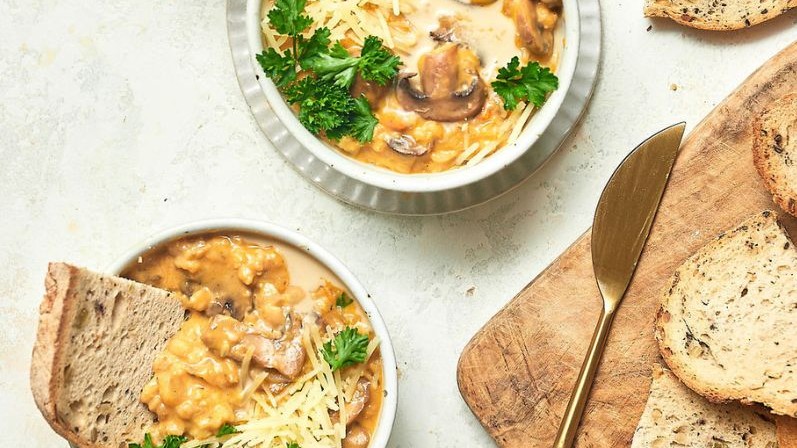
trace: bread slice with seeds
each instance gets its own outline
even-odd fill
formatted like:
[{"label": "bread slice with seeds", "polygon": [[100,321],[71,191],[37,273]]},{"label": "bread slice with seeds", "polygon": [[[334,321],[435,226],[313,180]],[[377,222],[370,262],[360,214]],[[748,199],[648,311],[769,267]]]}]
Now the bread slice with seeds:
[{"label": "bread slice with seeds", "polygon": [[674,373],[691,389],[714,402],[737,400],[747,404],[760,403],[768,407],[775,414],[797,416],[797,253],[789,237],[779,224],[775,212],[765,211],[753,216],[708,244],[681,265],[673,275],[656,317],[655,334],[663,358]]},{"label": "bread slice with seeds", "polygon": [[797,92],[778,99],[771,107],[758,117],[754,123],[754,141],[753,152],[755,165],[767,188],[773,196],[773,200],[784,210],[792,215],[797,216]]},{"label": "bread slice with seeds", "polygon": [[683,385],[674,374],[657,364],[653,367],[651,387],[649,397],[631,444],[631,448],[700,447],[747,448],[778,448],[776,428],[764,411],[735,403],[723,404],[713,404]]},{"label": "bread slice with seeds", "polygon": [[40,318],[31,367],[31,387],[36,404],[53,429],[80,448],[107,448],[126,447],[126,441],[142,439],[146,428],[153,422],[155,417],[140,400],[140,393],[152,375],[152,363],[169,338],[176,333],[183,321],[184,311],[178,299],[166,291],[121,278],[99,274],[63,263],[50,263],[45,282],[46,292],[40,308]]},{"label": "bread slice with seeds", "polygon": [[749,27],[771,19],[784,13],[797,6],[797,0],[646,0],[644,11],[645,17],[660,17],[669,18],[680,24],[694,28],[709,30],[734,30]]}]

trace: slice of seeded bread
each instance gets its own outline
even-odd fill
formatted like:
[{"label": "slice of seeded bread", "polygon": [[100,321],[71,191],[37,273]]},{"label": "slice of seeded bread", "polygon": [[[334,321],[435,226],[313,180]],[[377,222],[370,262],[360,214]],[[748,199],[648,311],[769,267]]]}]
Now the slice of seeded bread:
[{"label": "slice of seeded bread", "polygon": [[680,24],[695,28],[709,30],[734,30],[752,26],[771,19],[786,12],[791,8],[797,7],[797,0],[646,0],[644,10],[645,17],[660,17],[669,18]]},{"label": "slice of seeded bread", "polygon": [[754,141],[753,152],[755,165],[767,188],[773,194],[773,200],[784,210],[792,215],[797,216],[797,163],[797,92],[781,98],[777,101],[754,122]]},{"label": "slice of seeded bread", "polygon": [[36,404],[53,429],[68,440],[82,448],[113,448],[126,446],[125,441],[143,439],[143,429],[154,421],[154,416],[139,399],[143,387],[152,376],[152,362],[167,341],[179,328],[183,321],[184,311],[178,299],[166,291],[121,278],[99,274],[63,263],[51,263],[45,280],[46,292],[40,308],[40,320],[31,364],[31,387]]},{"label": "slice of seeded bread", "polygon": [[656,317],[655,334],[662,355],[671,369],[688,387],[712,401],[719,402],[738,400],[748,404],[760,403],[770,408],[774,414],[797,416],[797,252],[787,234],[780,226],[773,211],[764,211],[748,219],[737,227],[723,234],[697,252],[675,271]]},{"label": "slice of seeded bread", "polygon": [[631,448],[700,447],[745,448],[778,448],[775,424],[766,419],[766,412],[757,413],[753,408],[734,403],[724,404],[713,404],[692,391],[680,382],[675,375],[657,364],[653,368],[653,377],[649,397],[631,444]]}]

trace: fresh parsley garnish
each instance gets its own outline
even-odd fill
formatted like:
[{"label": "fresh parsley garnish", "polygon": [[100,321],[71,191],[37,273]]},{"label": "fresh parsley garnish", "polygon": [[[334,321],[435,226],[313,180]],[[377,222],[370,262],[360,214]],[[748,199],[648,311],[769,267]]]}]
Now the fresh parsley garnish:
[{"label": "fresh parsley garnish", "polygon": [[236,427],[231,425],[227,423],[225,423],[218,431],[216,435],[218,437],[226,436],[227,435],[236,434],[240,432]]},{"label": "fresh parsley garnish", "polygon": [[286,448],[301,448],[301,447],[298,443],[294,442],[288,442],[290,443],[286,443]]},{"label": "fresh parsley garnish", "polygon": [[[347,136],[354,138],[363,143],[371,141],[377,121],[365,96],[354,98],[348,91],[359,73],[363,80],[385,85],[397,75],[401,60],[384,46],[378,37],[370,36],[365,39],[360,56],[352,56],[340,42],[331,45],[329,28],[319,28],[309,37],[303,34],[312,23],[310,17],[303,14],[306,0],[278,0],[268,14],[269,22],[277,32],[291,38],[291,48],[281,52],[271,47],[255,57],[264,72],[275,84],[285,96],[287,103],[299,105],[299,120],[309,131],[318,134],[323,132],[329,139],[338,140]],[[297,68],[303,70],[301,77]]]},{"label": "fresh parsley garnish", "polygon": [[[308,16],[303,14],[306,3],[306,0],[276,0],[274,7],[267,14],[270,23],[278,33],[293,37],[297,36],[312,24],[312,19]],[[299,54],[295,50],[293,54]]]},{"label": "fresh parsley garnish", "polygon": [[328,53],[319,55],[310,61],[309,68],[317,74],[321,80],[333,81],[335,85],[347,88],[351,86],[358,71],[364,80],[371,81],[383,86],[396,76],[398,72],[398,67],[401,63],[400,59],[383,46],[382,40],[374,36],[369,36],[365,40],[359,57],[352,56],[338,41]]},{"label": "fresh parsley garnish", "polygon": [[291,50],[286,50],[284,55],[279,54],[274,48],[269,48],[262,53],[256,55],[256,59],[263,69],[266,75],[274,82],[277,87],[283,87],[288,85],[294,81],[297,77],[296,66],[296,62],[292,55]]},{"label": "fresh parsley garnish", "polygon": [[503,100],[505,110],[514,110],[521,100],[539,107],[544,104],[547,94],[558,88],[558,79],[547,67],[543,67],[536,61],[529,62],[526,66],[519,68],[519,57],[513,57],[506,67],[499,69],[496,81],[491,83],[494,90]]},{"label": "fresh parsley garnish", "polygon": [[142,444],[134,443],[129,443],[127,448],[180,448],[181,445],[187,441],[187,437],[181,436],[169,435],[165,437],[161,445],[155,445],[150,434],[146,433]]},{"label": "fresh parsley garnish", "polygon": [[402,64],[401,59],[386,48],[380,38],[374,36],[370,36],[365,39],[358,63],[358,68],[363,79],[374,82],[381,86],[385,85],[398,75],[398,67]]},{"label": "fresh parsley garnish", "polygon": [[310,68],[314,60],[325,54],[329,51],[330,39],[330,33],[329,29],[323,27],[317,29],[313,35],[308,40],[301,34],[297,35],[299,52],[297,57],[298,62],[302,69],[306,70]]},{"label": "fresh parsley garnish", "polygon": [[353,98],[353,106],[348,112],[344,125],[332,130],[326,132],[328,137],[336,140],[348,135],[363,143],[370,142],[373,138],[373,134],[378,121],[372,112],[370,105],[365,97]]},{"label": "fresh parsley garnish", "polygon": [[367,335],[360,334],[355,328],[347,327],[335,336],[332,341],[324,343],[321,353],[326,362],[329,364],[333,371],[358,363],[364,362],[366,358],[369,339]]},{"label": "fresh parsley garnish", "polygon": [[342,308],[344,308],[353,303],[353,299],[344,291],[340,293],[336,299],[336,306]]}]

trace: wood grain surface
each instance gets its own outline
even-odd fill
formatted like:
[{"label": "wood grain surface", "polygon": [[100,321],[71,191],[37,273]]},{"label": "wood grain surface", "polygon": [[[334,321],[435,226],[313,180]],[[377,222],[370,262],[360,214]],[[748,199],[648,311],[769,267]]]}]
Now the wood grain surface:
[{"label": "wood grain surface", "polygon": [[[648,395],[651,365],[660,358],[653,336],[653,319],[662,289],[674,269],[692,253],[717,235],[755,212],[774,207],[752,163],[752,122],[755,116],[780,96],[797,90],[797,43],[792,44],[761,67],[697,126],[684,143],[635,276],[617,316],[577,438],[578,447],[628,447]],[[460,390],[464,400],[500,447],[550,447],[554,438],[599,315],[601,301],[592,271],[589,231],[513,299],[476,334],[461,354],[457,375]],[[797,221],[781,213],[781,220],[796,238]]]}]

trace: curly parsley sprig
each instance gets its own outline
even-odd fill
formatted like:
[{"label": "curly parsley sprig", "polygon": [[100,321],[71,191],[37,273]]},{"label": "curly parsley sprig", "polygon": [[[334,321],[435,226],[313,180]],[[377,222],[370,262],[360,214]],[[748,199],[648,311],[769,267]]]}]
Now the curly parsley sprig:
[{"label": "curly parsley sprig", "polygon": [[499,69],[496,81],[491,83],[494,90],[503,100],[505,109],[510,111],[515,109],[520,101],[533,104],[537,107],[541,107],[544,103],[548,93],[555,91],[558,87],[558,78],[546,67],[542,67],[538,62],[533,61],[521,68],[518,57],[513,57],[506,67]]},{"label": "curly parsley sprig", "polygon": [[130,448],[180,448],[181,445],[187,441],[187,438],[183,436],[168,435],[164,438],[163,443],[159,445],[155,445],[150,434],[146,433],[142,444],[134,443],[129,443],[128,446]]},{"label": "curly parsley sprig", "polygon": [[[371,141],[378,121],[372,112],[370,105],[364,96],[353,98],[348,91],[358,74],[363,80],[385,85],[397,75],[401,60],[385,47],[377,36],[366,37],[360,56],[352,56],[339,41],[330,48],[330,31],[326,27],[319,28],[308,38],[303,33],[312,23],[312,18],[303,14],[307,0],[277,0],[267,16],[271,25],[279,33],[291,37],[291,48],[281,53],[276,48],[269,48],[255,57],[264,72],[284,94],[288,103],[299,105],[299,120],[310,131],[317,134],[322,132],[334,141],[349,135],[363,143]],[[305,71],[302,78],[297,68]]]},{"label": "curly parsley sprig", "polygon": [[[169,435],[164,437],[162,444],[158,445],[155,445],[150,433],[145,433],[144,440],[141,444],[137,443],[128,443],[128,448],[179,448],[188,440],[185,436]],[[236,434],[240,432],[235,426],[225,423],[221,427],[216,434],[216,437],[223,437],[229,435]],[[200,448],[209,448],[212,446],[207,444]]]},{"label": "curly parsley sprig", "polygon": [[359,333],[355,328],[347,327],[336,335],[332,341],[325,342],[321,350],[322,356],[334,371],[355,364],[364,362],[367,355],[367,349],[369,342],[369,337]]}]

